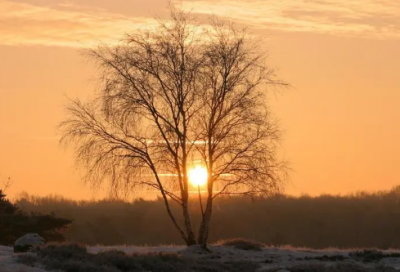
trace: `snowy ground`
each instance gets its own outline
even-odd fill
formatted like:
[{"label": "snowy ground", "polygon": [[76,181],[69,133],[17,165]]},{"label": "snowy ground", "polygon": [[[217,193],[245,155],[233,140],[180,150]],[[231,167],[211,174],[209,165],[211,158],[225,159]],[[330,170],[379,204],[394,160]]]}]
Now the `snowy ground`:
[{"label": "snowy ground", "polygon": [[[289,269],[292,265],[309,263],[322,264],[329,266],[339,262],[348,263],[359,264],[363,266],[377,266],[382,265],[395,268],[400,270],[400,258],[385,258],[377,262],[369,263],[365,263],[355,260],[349,256],[350,252],[354,252],[356,249],[348,250],[329,249],[323,250],[317,250],[288,247],[281,248],[269,247],[265,248],[261,251],[257,251],[241,250],[226,246],[210,246],[212,254],[199,254],[200,251],[195,248],[188,248],[184,246],[149,247],[122,246],[108,247],[96,246],[89,248],[89,252],[94,253],[115,249],[123,251],[128,254],[133,253],[162,252],[174,252],[182,254],[184,257],[205,259],[209,258],[214,259],[218,259],[223,262],[230,261],[237,261],[241,260],[252,261],[263,264],[260,271],[266,270],[274,268]],[[338,261],[330,261],[326,259],[335,256],[343,256],[345,259]],[[383,250],[382,253],[400,253],[398,250]],[[325,260],[319,260],[322,256],[326,256]]]},{"label": "snowy ground", "polygon": [[13,248],[9,247],[0,246],[0,272],[45,272],[47,271],[38,268],[34,268],[24,265],[17,263],[16,258],[16,254],[13,253]]},{"label": "snowy ground", "polygon": [[[385,265],[396,269],[400,269],[400,258],[384,258],[378,262],[370,263],[364,263],[353,258],[349,257],[349,253],[355,250],[339,250],[335,249],[319,250],[302,249],[289,247],[283,248],[279,248],[269,247],[265,248],[261,251],[246,251],[224,246],[210,246],[212,253],[204,254],[200,254],[198,248],[194,247],[188,248],[184,246],[171,246],[149,247],[127,246],[96,246],[92,247],[88,247],[88,251],[93,254],[114,249],[125,251],[127,254],[134,253],[162,252],[178,253],[187,258],[207,259],[208,258],[223,261],[222,262],[244,260],[253,261],[262,264],[261,272],[271,268],[277,268],[290,270],[291,266],[298,264],[314,263],[316,264],[333,265],[338,262],[347,263],[357,263],[367,267],[370,266]],[[12,248],[0,246],[0,272],[47,272],[39,268],[34,268],[19,264],[16,261],[17,254],[14,254]],[[343,260],[337,261],[329,260],[329,256],[344,256]],[[385,253],[400,253],[400,251],[381,251]],[[324,260],[318,260],[325,255]]]}]

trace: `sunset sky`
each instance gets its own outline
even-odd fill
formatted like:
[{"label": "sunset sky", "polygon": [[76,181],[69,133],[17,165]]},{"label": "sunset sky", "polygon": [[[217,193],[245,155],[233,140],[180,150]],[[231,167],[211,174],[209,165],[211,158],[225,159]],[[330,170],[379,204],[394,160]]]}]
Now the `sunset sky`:
[{"label": "sunset sky", "polygon": [[[263,35],[271,67],[275,67],[280,77],[293,86],[271,97],[271,107],[285,132],[282,148],[293,169],[286,193],[298,195],[304,193],[315,195],[323,193],[344,194],[359,191],[386,190],[400,184],[400,59],[400,1],[386,0],[213,0],[173,2],[180,8],[202,15],[211,13],[220,16],[226,16],[240,24],[246,25],[253,34]],[[126,33],[138,28],[145,28],[155,24],[154,16],[167,16],[167,0],[0,0],[0,179],[12,177],[13,183],[7,194],[12,198],[24,191],[34,195],[55,194],[77,199],[93,198],[92,190],[81,185],[79,172],[75,169],[71,150],[60,148],[58,141],[60,136],[55,126],[66,117],[63,109],[67,97],[89,99],[96,87],[96,69],[82,55],[82,49],[101,43],[115,43]]]}]

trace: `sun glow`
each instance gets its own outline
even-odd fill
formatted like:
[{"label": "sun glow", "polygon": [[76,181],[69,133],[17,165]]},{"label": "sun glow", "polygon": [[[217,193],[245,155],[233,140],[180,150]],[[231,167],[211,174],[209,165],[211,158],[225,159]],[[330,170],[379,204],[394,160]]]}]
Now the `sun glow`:
[{"label": "sun glow", "polygon": [[197,166],[191,169],[190,169],[188,174],[189,180],[193,185],[198,186],[202,186],[206,184],[207,183],[208,175],[207,169],[205,167]]}]

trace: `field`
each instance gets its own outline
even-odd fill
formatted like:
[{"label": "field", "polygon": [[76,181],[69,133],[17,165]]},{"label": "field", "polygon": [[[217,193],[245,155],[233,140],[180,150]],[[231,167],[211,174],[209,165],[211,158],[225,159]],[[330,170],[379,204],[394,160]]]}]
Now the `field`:
[{"label": "field", "polygon": [[86,246],[74,244],[64,244],[47,246],[34,253],[28,253],[14,254],[11,247],[0,247],[0,272],[43,272],[58,269],[62,271],[113,272],[125,271],[190,272],[206,271],[213,272],[266,271],[275,272],[279,271],[302,272],[362,272],[395,271],[400,268],[400,251],[394,250],[359,250],[353,249],[343,250],[335,249],[313,250],[305,248],[279,247],[265,247],[258,243],[240,239],[238,240],[225,241],[209,246],[210,252],[206,253],[195,246],[190,247],[180,246],[160,246],[156,247],[134,246]]}]

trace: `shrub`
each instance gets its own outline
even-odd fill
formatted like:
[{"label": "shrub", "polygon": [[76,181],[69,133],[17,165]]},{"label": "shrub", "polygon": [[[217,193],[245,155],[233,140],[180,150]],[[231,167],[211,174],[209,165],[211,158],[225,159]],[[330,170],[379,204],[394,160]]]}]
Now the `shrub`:
[{"label": "shrub", "polygon": [[265,245],[259,242],[252,240],[240,238],[232,238],[234,239],[221,240],[216,243],[217,245],[226,246],[231,246],[237,249],[245,250],[260,251],[261,251],[264,246],[265,248]]},{"label": "shrub", "polygon": [[36,248],[35,252],[37,252],[38,256],[42,258],[44,257],[48,258],[64,260],[65,259],[80,259],[85,258],[87,254],[87,250],[85,245],[74,243],[65,243],[63,244],[49,244],[45,246],[39,247]]}]

